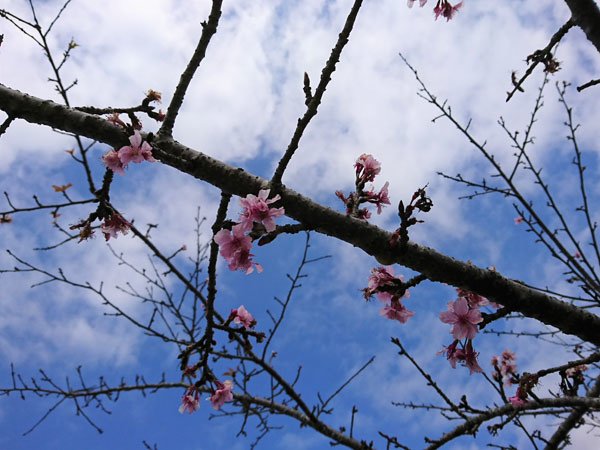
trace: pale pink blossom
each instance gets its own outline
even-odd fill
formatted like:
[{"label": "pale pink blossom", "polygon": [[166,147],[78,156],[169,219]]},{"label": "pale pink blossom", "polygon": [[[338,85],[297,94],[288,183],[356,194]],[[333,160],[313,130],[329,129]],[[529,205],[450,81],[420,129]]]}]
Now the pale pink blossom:
[{"label": "pale pink blossom", "polygon": [[104,154],[102,158],[103,162],[107,168],[118,174],[123,175],[125,174],[124,170],[127,165],[123,164],[119,157],[119,154],[113,149]]},{"label": "pale pink blossom", "polygon": [[232,386],[232,382],[229,380],[227,380],[223,383],[217,380],[215,383],[217,385],[217,389],[215,391],[210,397],[209,399],[214,409],[219,410],[224,404],[224,403],[233,401]]},{"label": "pale pink blossom", "polygon": [[478,331],[477,324],[481,322],[483,319],[479,310],[475,308],[469,310],[469,308],[466,298],[460,298],[455,301],[448,303],[448,311],[440,313],[440,320],[445,323],[453,324],[451,332],[455,339],[461,339],[466,338],[470,339],[474,338]]},{"label": "pale pink blossom", "polygon": [[250,312],[247,311],[245,307],[242,305],[235,309],[231,310],[231,316],[234,316],[233,321],[234,323],[243,325],[245,329],[249,329],[253,327],[256,323],[256,321],[253,317]]},{"label": "pale pink blossom", "polygon": [[524,218],[521,216],[519,216],[515,218],[514,221],[515,224],[518,225],[524,222]]},{"label": "pale pink blossom", "polygon": [[354,166],[356,170],[356,174],[357,178],[364,182],[369,182],[373,181],[376,175],[380,173],[381,169],[381,165],[372,155],[368,154],[362,154],[357,159]]},{"label": "pale pink blossom", "polygon": [[191,414],[198,410],[200,406],[199,399],[199,392],[195,386],[190,386],[186,391],[182,399],[182,403],[179,408],[179,412],[182,413],[187,412]]},{"label": "pale pink blossom", "polygon": [[[408,7],[411,8],[412,8],[416,0],[408,0]],[[427,0],[419,0],[420,7],[423,7],[427,2]]]},{"label": "pale pink blossom", "polygon": [[243,225],[244,231],[252,230],[254,222],[263,224],[267,232],[271,232],[275,230],[276,226],[274,220],[276,218],[283,215],[285,211],[283,207],[277,208],[271,208],[269,205],[279,200],[281,196],[277,195],[271,199],[268,199],[270,189],[264,189],[259,191],[258,196],[249,193],[245,198],[240,199],[240,203],[243,209],[240,218],[240,223]]},{"label": "pale pink blossom", "polygon": [[392,320],[397,320],[402,323],[406,323],[413,315],[414,317],[414,312],[409,310],[399,301],[393,301],[388,305],[381,309],[380,314],[385,317]]},{"label": "pale pink blossom", "polygon": [[252,244],[251,238],[245,235],[243,225],[238,223],[231,230],[223,229],[216,233],[213,240],[220,246],[220,253],[227,262],[230,270],[241,270],[246,272],[246,274],[252,273],[256,266],[257,272],[262,272],[262,266],[252,261],[252,255],[250,251]]},{"label": "pale pink blossom", "polygon": [[111,238],[117,238],[117,233],[127,234],[131,226],[131,224],[123,218],[120,214],[116,213],[112,213],[108,218],[105,218],[104,223],[100,226],[107,242]]},{"label": "pale pink blossom", "polygon": [[124,146],[119,149],[118,152],[119,157],[123,165],[127,165],[129,162],[140,163],[144,161],[153,162],[157,161],[153,157],[152,152],[152,148],[148,142],[142,142],[142,137],[138,130],[135,130],[134,135],[129,137],[130,146]]}]

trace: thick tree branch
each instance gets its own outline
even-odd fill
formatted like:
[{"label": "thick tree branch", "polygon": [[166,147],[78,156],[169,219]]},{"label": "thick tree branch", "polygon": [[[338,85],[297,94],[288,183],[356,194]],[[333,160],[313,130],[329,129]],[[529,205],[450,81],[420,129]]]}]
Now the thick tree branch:
[{"label": "thick tree branch", "polygon": [[[588,312],[547,295],[518,284],[493,271],[482,269],[442,254],[430,248],[411,243],[405,246],[390,246],[391,233],[365,222],[352,218],[320,205],[296,192],[281,185],[273,188],[280,194],[288,216],[295,219],[311,229],[347,242],[389,264],[398,263],[423,274],[433,281],[442,282],[478,293],[512,310],[545,323],[593,344],[600,345],[600,318]],[[104,119],[71,109],[48,100],[42,100],[8,88],[0,84],[0,108],[10,115],[35,123],[78,134],[115,147],[127,144],[127,137],[121,129],[114,126]],[[229,166],[204,154],[189,148],[168,137],[162,136],[153,140],[154,156],[164,163],[213,185],[226,192],[240,196],[256,192],[268,185],[268,181],[253,175],[241,169]]]},{"label": "thick tree branch", "polygon": [[571,11],[572,19],[583,31],[590,42],[595,46],[600,54],[600,10],[594,0],[565,0],[565,2]]}]

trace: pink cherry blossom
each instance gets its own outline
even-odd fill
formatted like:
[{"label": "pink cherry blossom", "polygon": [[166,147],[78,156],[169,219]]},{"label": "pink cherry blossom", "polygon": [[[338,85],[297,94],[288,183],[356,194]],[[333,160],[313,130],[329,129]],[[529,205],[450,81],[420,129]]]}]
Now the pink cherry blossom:
[{"label": "pink cherry blossom", "polygon": [[472,308],[479,308],[479,307],[491,305],[488,299],[473,292],[465,290],[461,288],[457,288],[458,297],[461,297],[466,299],[469,307]]},{"label": "pink cherry blossom", "polygon": [[107,242],[110,238],[117,238],[117,233],[127,234],[131,226],[131,224],[123,218],[120,214],[116,213],[112,213],[108,218],[105,218],[104,222],[101,226],[101,229],[104,235]]},{"label": "pink cherry blossom", "polygon": [[456,362],[464,360],[464,350],[457,348],[459,340],[455,340],[451,345],[441,350],[438,354],[445,354],[450,363],[452,368],[455,369],[456,367]]},{"label": "pink cherry blossom", "polygon": [[356,170],[356,174],[357,178],[364,182],[369,182],[373,181],[376,175],[380,173],[381,169],[381,165],[372,155],[368,154],[362,154],[357,159],[354,166]]},{"label": "pink cherry blossom", "polygon": [[216,233],[213,240],[219,245],[221,255],[228,260],[237,252],[242,249],[247,250],[251,250],[252,242],[250,237],[245,235],[243,227],[239,224],[232,227],[232,230],[223,229]]},{"label": "pink cherry blossom", "polygon": [[438,1],[434,9],[435,19],[437,20],[440,15],[448,20],[447,21],[451,20],[461,7],[462,7],[463,3],[462,1],[455,5],[454,6],[449,3],[448,0],[438,0]]},{"label": "pink cherry blossom", "polygon": [[217,380],[215,383],[217,387],[216,391],[211,395],[209,399],[214,409],[219,410],[223,406],[225,402],[230,402],[233,400],[232,387],[232,382],[229,380],[227,380],[223,383]]},{"label": "pink cherry blossom", "polygon": [[466,346],[464,350],[464,363],[466,367],[470,370],[470,374],[483,372],[482,368],[478,365],[477,357],[479,353],[475,351],[472,345],[472,341],[469,339]]},{"label": "pink cherry blossom", "polygon": [[524,222],[524,218],[521,216],[519,216],[515,218],[514,221],[515,224],[518,225]]},{"label": "pink cherry blossom", "polygon": [[[366,299],[370,298],[372,295],[376,295],[378,299],[384,302],[391,302],[392,298],[396,297],[393,292],[386,289],[388,288],[392,288],[399,285],[404,279],[401,275],[396,277],[391,266],[382,266],[371,269],[371,274],[368,281],[368,285],[366,289],[364,289],[364,295]],[[402,298],[409,298],[411,293],[407,290],[403,294]]]},{"label": "pink cherry blossom", "polygon": [[457,347],[460,342],[457,338],[451,345],[441,350],[438,354],[445,354],[451,365],[455,370],[457,362],[459,362],[470,370],[470,374],[479,373],[483,371],[479,365],[477,359],[479,353],[474,350],[471,339],[469,339],[463,349]]},{"label": "pink cherry blossom", "polygon": [[377,195],[372,187],[370,191],[365,192],[367,202],[375,204],[377,208],[377,214],[381,214],[382,209],[383,205],[389,205],[390,203],[388,194],[388,190],[389,182],[386,182]]},{"label": "pink cherry blossom", "polygon": [[251,314],[251,313],[247,311],[243,305],[242,305],[235,309],[231,310],[231,316],[234,316],[233,321],[234,323],[243,325],[245,329],[249,329],[253,327],[257,323]]},{"label": "pink cherry blossom", "polygon": [[117,152],[114,149],[109,151],[103,155],[102,159],[107,168],[118,174],[123,175],[125,174],[124,170],[126,166],[121,161]]},{"label": "pink cherry blossom", "polygon": [[379,288],[392,285],[395,279],[393,269],[391,266],[381,267],[371,269],[371,274],[369,278],[367,287],[364,291],[365,297],[368,298],[375,294],[376,294],[378,299],[382,301],[387,302],[391,300],[392,295],[390,292],[380,291]]},{"label": "pink cherry blossom", "polygon": [[144,161],[153,162],[157,161],[153,158],[152,151],[152,147],[146,141],[142,142],[142,137],[138,130],[135,130],[134,135],[130,136],[129,140],[131,145],[122,147],[118,151],[119,157],[123,165],[127,165],[129,162],[140,163]]},{"label": "pink cherry blossom", "polygon": [[199,399],[199,392],[195,386],[190,386],[186,391],[182,399],[182,403],[179,408],[179,412],[182,413],[187,412],[191,414],[198,410],[200,406]]},{"label": "pink cherry blossom", "polygon": [[470,339],[474,338],[478,331],[478,328],[476,324],[480,323],[483,319],[479,310],[475,308],[471,309],[470,310],[466,299],[461,297],[455,301],[448,303],[448,311],[442,312],[440,315],[440,320],[445,323],[453,324],[451,332],[455,339],[461,339],[466,338]]},{"label": "pink cherry blossom", "polygon": [[413,315],[414,317],[414,312],[409,310],[399,301],[393,301],[388,305],[381,309],[380,314],[385,317],[392,320],[397,320],[402,323],[406,323]]},{"label": "pink cherry blossom", "polygon": [[258,272],[262,272],[262,266],[252,261],[252,255],[250,251],[252,244],[251,238],[245,235],[243,225],[238,223],[231,230],[223,229],[216,233],[213,240],[220,246],[220,254],[227,260],[230,270],[243,270],[247,274],[252,273],[255,267]]},{"label": "pink cherry blossom", "polygon": [[244,231],[252,230],[254,222],[263,224],[267,232],[272,232],[276,229],[274,219],[283,215],[285,211],[283,207],[277,208],[270,208],[269,205],[279,200],[281,196],[277,195],[271,199],[268,199],[270,189],[264,189],[259,191],[258,196],[249,194],[244,198],[240,199],[240,203],[243,209],[240,218],[240,223],[243,225]]}]

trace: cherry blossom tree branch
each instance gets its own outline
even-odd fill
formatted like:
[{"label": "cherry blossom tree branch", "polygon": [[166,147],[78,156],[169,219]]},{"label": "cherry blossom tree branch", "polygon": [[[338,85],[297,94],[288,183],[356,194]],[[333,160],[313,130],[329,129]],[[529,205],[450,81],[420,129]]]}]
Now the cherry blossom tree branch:
[{"label": "cherry blossom tree branch", "polygon": [[183,103],[186,92],[196,71],[206,55],[206,51],[211,40],[217,29],[221,15],[222,0],[213,0],[209,17],[207,22],[202,22],[202,31],[200,39],[192,56],[186,68],[180,77],[180,79],[167,110],[164,121],[158,133],[167,136],[171,136],[177,115]]},{"label": "cherry blossom tree branch", "polygon": [[2,136],[6,131],[15,118],[11,116],[8,116],[0,125],[0,136]]},{"label": "cherry blossom tree branch", "polygon": [[[583,417],[588,410],[586,407],[576,407],[569,415],[550,438],[547,442],[546,450],[551,450],[559,447],[559,444],[566,441],[568,434],[573,428],[577,427]],[[596,398],[600,396],[600,376],[591,388],[587,393],[587,397],[592,398]]]},{"label": "cherry blossom tree branch", "polygon": [[305,72],[304,81],[304,90],[306,98],[307,109],[302,118],[298,119],[298,123],[290,143],[284,154],[279,162],[277,167],[271,180],[272,184],[276,185],[280,184],[284,173],[292,157],[297,149],[301,138],[304,132],[311,120],[316,114],[326,89],[336,68],[336,64],[339,60],[344,46],[348,43],[351,32],[362,4],[362,0],[355,0],[353,6],[348,15],[344,26],[325,66],[322,71],[319,83],[313,95],[310,95],[310,88],[308,76]]},{"label": "cherry blossom tree branch", "polygon": [[[589,342],[600,345],[600,320],[597,316],[549,296],[513,282],[494,271],[482,269],[439,253],[433,249],[409,242],[406,246],[390,245],[392,234],[366,222],[352,218],[323,206],[282,185],[274,189],[274,193],[280,194],[288,216],[300,222],[312,230],[346,241],[387,264],[398,263],[425,275],[429,280],[442,282],[477,293],[524,315],[538,320]],[[127,143],[127,136],[122,130],[103,119],[68,108],[48,100],[43,100],[0,85],[0,109],[24,120],[79,134],[115,147]],[[240,169],[229,166],[207,155],[187,147],[168,137],[158,136],[152,140],[156,157],[164,163],[232,194],[242,196],[256,192],[269,185],[268,181]]]},{"label": "cherry blossom tree branch", "polygon": [[591,410],[600,410],[600,398],[578,397],[563,397],[559,398],[542,398],[535,401],[528,402],[523,405],[518,407],[508,404],[489,410],[481,414],[471,417],[453,430],[445,434],[438,440],[425,439],[432,444],[425,449],[429,450],[433,450],[441,447],[459,436],[475,434],[483,423],[500,416],[509,415],[516,412],[535,411],[551,407],[582,407]]},{"label": "cherry blossom tree branch", "polygon": [[594,79],[577,87],[577,91],[581,92],[583,90],[587,88],[591,87],[595,85],[600,84],[600,79]]},{"label": "cherry blossom tree branch", "polygon": [[537,65],[545,60],[545,58],[552,58],[552,50],[575,24],[575,22],[570,18],[565,24],[564,23],[551,38],[548,44],[545,48],[536,51],[527,58],[527,62],[532,61],[532,64],[527,69],[524,75],[517,81],[513,83],[513,89],[508,93],[506,101],[508,102],[518,90],[522,91],[522,85],[526,79],[530,76]]},{"label": "cherry blossom tree branch", "polygon": [[571,11],[572,19],[582,30],[585,34],[587,38],[596,48],[600,54],[600,10],[597,4],[594,0],[565,0],[565,2]]}]

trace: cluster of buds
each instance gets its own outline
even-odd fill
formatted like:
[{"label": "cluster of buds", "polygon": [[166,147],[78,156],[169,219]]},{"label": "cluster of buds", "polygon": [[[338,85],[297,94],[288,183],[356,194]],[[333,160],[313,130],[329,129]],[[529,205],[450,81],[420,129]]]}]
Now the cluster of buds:
[{"label": "cluster of buds", "polygon": [[384,205],[389,205],[388,188],[389,184],[387,181],[379,192],[375,192],[375,187],[371,185],[366,189],[366,183],[373,182],[375,178],[381,171],[381,165],[371,154],[362,154],[356,161],[354,166],[356,174],[355,183],[355,191],[346,196],[340,191],[335,192],[336,196],[342,200],[346,207],[346,214],[350,216],[365,220],[369,219],[371,215],[370,211],[365,208],[361,208],[361,205],[369,203],[375,205],[377,209],[377,213],[380,214]]},{"label": "cluster of buds", "polygon": [[[164,121],[165,115],[162,110],[155,112],[155,106],[150,104],[154,102],[160,103],[162,99],[162,96],[160,92],[151,89],[146,92],[145,97],[140,105],[133,108],[121,109],[113,109],[111,113],[108,115],[107,120],[114,125],[118,126],[130,133],[135,130],[142,130],[142,123],[135,113],[138,112],[144,113],[158,122]],[[126,114],[131,122],[131,126],[120,119],[120,114]]]},{"label": "cluster of buds", "polygon": [[[447,0],[438,0],[435,7],[433,11],[435,16],[436,21],[440,16],[446,18],[447,21],[451,20],[462,6],[463,2],[462,1],[454,5],[453,5]],[[411,8],[417,0],[408,0],[408,7]],[[424,7],[427,2],[427,0],[419,0],[420,7]]]},{"label": "cluster of buds", "polygon": [[410,294],[405,284],[402,276],[397,277],[394,275],[392,267],[384,267],[382,266],[371,270],[367,288],[363,289],[364,297],[368,300],[374,295],[386,305],[380,311],[380,315],[392,320],[397,320],[402,323],[405,323],[415,314],[403,305],[402,298],[409,298]]},{"label": "cluster of buds", "polygon": [[516,355],[509,350],[505,350],[500,356],[493,356],[491,361],[494,371],[492,375],[493,379],[504,384],[506,386],[513,384],[518,381],[518,377],[516,361]]},{"label": "cluster of buds", "polygon": [[478,324],[483,321],[480,310],[481,306],[495,306],[490,302],[486,298],[458,287],[457,292],[459,297],[454,301],[448,303],[447,307],[447,311],[440,313],[440,320],[444,323],[452,325],[450,332],[455,340],[450,345],[442,350],[439,354],[445,354],[452,367],[455,368],[457,361],[469,368],[471,374],[477,372],[483,372],[477,361],[478,352],[474,351],[473,341],[479,330]]},{"label": "cluster of buds", "polygon": [[281,199],[279,195],[269,199],[270,189],[259,190],[258,196],[250,194],[239,201],[243,209],[239,218],[239,223],[233,225],[231,229],[222,229],[215,234],[214,241],[220,246],[220,253],[228,263],[230,270],[241,270],[248,274],[252,273],[256,267],[257,272],[262,272],[262,266],[251,259],[254,255],[250,253],[252,245],[252,237],[248,234],[256,228],[264,227],[267,233],[274,232],[276,227],[274,219],[285,214],[284,207],[275,208],[269,206]]},{"label": "cluster of buds", "polygon": [[514,406],[521,406],[525,404],[528,400],[529,395],[533,389],[537,384],[539,380],[538,376],[534,374],[524,373],[520,379],[515,396],[509,397],[509,402]]},{"label": "cluster of buds", "polygon": [[532,62],[537,63],[542,63],[544,66],[544,72],[549,74],[553,74],[560,70],[560,62],[557,60],[555,58],[550,51],[537,50],[532,54],[528,56],[526,60],[528,64]]},{"label": "cluster of buds", "polygon": [[584,372],[589,368],[585,365],[579,365],[574,367],[571,367],[560,373],[561,377],[560,388],[564,395],[569,396],[576,396],[580,386],[584,384],[585,379],[584,376]]},{"label": "cluster of buds", "polygon": [[425,190],[427,186],[418,189],[413,194],[411,200],[407,206],[405,206],[402,200],[399,202],[398,213],[400,220],[400,227],[393,232],[390,244],[395,246],[398,241],[402,245],[406,245],[409,239],[408,232],[408,228],[418,223],[423,223],[424,221],[416,218],[412,215],[418,211],[420,211],[425,213],[430,211],[433,206],[432,200],[428,197]]}]

